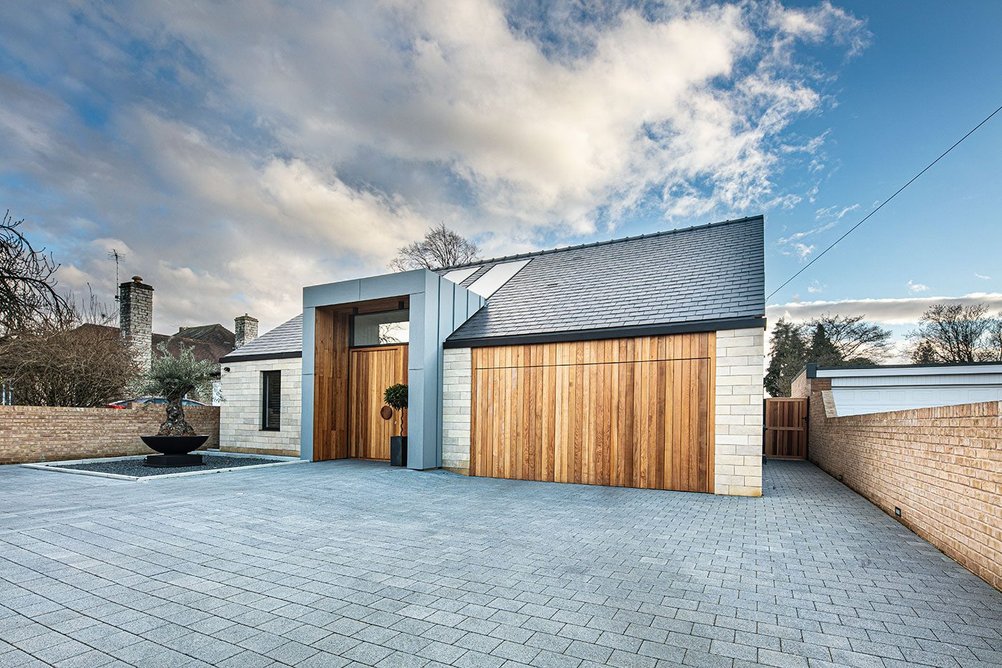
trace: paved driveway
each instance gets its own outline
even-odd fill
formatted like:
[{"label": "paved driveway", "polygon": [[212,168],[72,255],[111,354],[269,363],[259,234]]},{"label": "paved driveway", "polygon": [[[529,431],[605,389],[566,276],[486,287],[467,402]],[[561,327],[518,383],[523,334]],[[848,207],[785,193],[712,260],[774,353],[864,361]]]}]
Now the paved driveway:
[{"label": "paved driveway", "polygon": [[1002,665],[1002,596],[809,463],[769,463],[765,498],[756,500],[692,494],[460,478],[444,472],[418,473],[362,462],[329,462],[142,483],[118,481],[10,467],[0,468],[0,666],[202,665],[431,666],[738,666],[760,664],[783,666]]}]

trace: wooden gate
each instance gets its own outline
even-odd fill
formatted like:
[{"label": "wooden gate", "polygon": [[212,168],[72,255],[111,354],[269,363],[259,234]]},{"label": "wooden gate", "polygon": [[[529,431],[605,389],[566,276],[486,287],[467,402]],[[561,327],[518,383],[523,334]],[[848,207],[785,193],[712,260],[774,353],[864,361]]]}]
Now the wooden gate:
[{"label": "wooden gate", "polygon": [[805,459],[807,452],[808,426],[808,398],[770,398],[765,400],[764,452],[767,458],[780,459]]},{"label": "wooden gate", "polygon": [[354,348],[350,350],[348,457],[381,460],[389,460],[389,438],[398,434],[400,416],[396,414],[392,420],[383,420],[379,413],[384,404],[383,395],[386,388],[395,383],[407,383],[407,345]]},{"label": "wooden gate", "polygon": [[706,492],[713,492],[714,333],[704,333],[611,340],[479,348],[474,347],[470,475],[502,478]]}]

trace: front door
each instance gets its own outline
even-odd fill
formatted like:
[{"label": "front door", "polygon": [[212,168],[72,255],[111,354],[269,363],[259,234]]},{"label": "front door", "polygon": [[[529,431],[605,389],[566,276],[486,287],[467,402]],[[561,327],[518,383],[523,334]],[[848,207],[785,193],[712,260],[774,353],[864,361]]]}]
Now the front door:
[{"label": "front door", "polygon": [[385,389],[397,383],[407,384],[407,345],[384,345],[370,347],[354,348],[350,349],[348,457],[389,461],[390,436],[400,435],[402,416],[397,412],[391,420],[384,420],[380,415],[380,410],[385,404],[383,397]]}]

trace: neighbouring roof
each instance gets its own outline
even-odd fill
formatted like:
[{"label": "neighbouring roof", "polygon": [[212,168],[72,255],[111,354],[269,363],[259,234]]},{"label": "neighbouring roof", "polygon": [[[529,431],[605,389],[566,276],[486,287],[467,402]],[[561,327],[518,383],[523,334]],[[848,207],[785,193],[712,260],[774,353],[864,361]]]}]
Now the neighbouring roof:
[{"label": "neighbouring roof", "polygon": [[[173,355],[177,355],[182,345],[193,350],[196,359],[208,361],[214,364],[219,362],[220,358],[233,350],[235,346],[235,335],[220,324],[213,324],[179,329],[178,333],[171,335],[152,333],[152,352],[155,357],[159,353],[160,344],[166,344],[168,351]],[[120,328],[94,324],[84,324],[79,327],[78,331],[100,331],[116,337],[120,335]]]},{"label": "neighbouring roof", "polygon": [[302,313],[233,351],[219,361],[224,362],[232,362],[244,360],[295,357],[301,356],[302,344]]},{"label": "neighbouring roof", "polygon": [[483,339],[661,326],[706,323],[710,321],[761,319],[765,314],[763,216],[757,216],[640,236],[488,260],[438,270],[442,275],[465,268],[478,268],[460,284],[469,288],[493,266],[515,262],[528,262],[492,295],[485,306],[447,338],[450,343]]}]

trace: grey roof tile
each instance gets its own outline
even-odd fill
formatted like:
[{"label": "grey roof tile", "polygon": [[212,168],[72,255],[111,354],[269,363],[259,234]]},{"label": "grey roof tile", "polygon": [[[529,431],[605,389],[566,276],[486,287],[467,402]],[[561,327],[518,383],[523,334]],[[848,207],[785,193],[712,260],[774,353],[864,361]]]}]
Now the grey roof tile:
[{"label": "grey roof tile", "polygon": [[[765,316],[763,217],[755,217],[600,243],[484,261],[469,265],[489,266],[529,257],[531,262],[489,298],[488,303],[449,337],[450,341],[635,326],[692,323],[701,321]],[[465,282],[483,273],[479,270]]]},{"label": "grey roof tile", "polygon": [[300,314],[244,345],[234,350],[219,361],[224,362],[230,359],[250,355],[265,357],[267,355],[288,355],[294,353],[301,353],[302,347],[302,314]]}]

